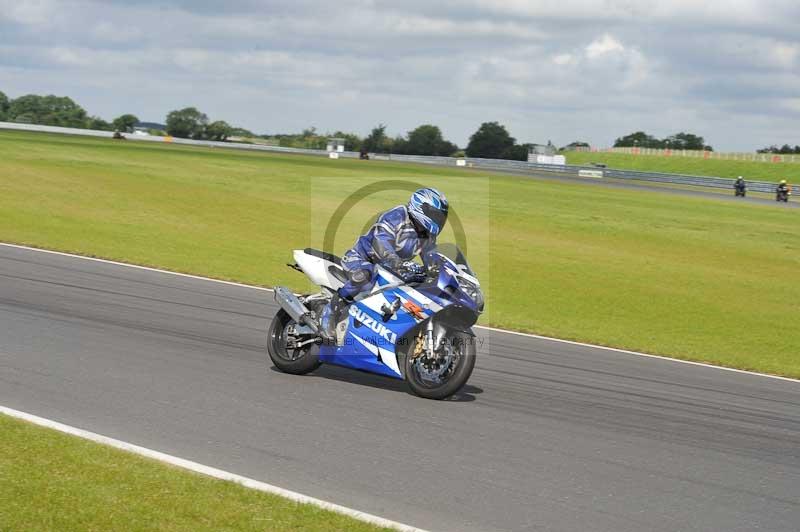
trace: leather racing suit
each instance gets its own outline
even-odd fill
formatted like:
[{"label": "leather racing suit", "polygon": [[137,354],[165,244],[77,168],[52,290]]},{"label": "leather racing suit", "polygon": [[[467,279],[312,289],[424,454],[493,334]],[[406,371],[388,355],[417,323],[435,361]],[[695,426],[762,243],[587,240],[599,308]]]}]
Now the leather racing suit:
[{"label": "leather racing suit", "polygon": [[410,217],[406,206],[400,205],[380,215],[375,223],[366,234],[360,237],[355,244],[342,258],[342,265],[348,279],[322,311],[320,318],[321,329],[325,337],[332,338],[335,325],[344,308],[360,293],[369,290],[375,282],[376,272],[375,265],[378,264],[392,271],[397,271],[404,262],[411,260],[419,254],[426,268],[433,264],[433,254],[436,244],[436,237],[419,228]]},{"label": "leather racing suit", "polygon": [[390,270],[396,271],[404,261],[408,261],[419,255],[426,267],[431,265],[436,242],[435,237],[426,232],[418,230],[408,213],[407,208],[401,205],[383,213],[367,233],[359,238],[352,249],[346,252],[342,260],[342,266],[348,275],[348,281],[339,291],[339,295],[350,300],[359,293],[369,289],[375,281],[375,265],[378,264]]}]

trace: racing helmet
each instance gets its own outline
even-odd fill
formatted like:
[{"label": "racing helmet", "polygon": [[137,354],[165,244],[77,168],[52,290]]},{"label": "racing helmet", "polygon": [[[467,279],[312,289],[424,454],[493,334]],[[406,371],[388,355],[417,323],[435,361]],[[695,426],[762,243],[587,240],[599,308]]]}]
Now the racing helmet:
[{"label": "racing helmet", "polygon": [[787,181],[784,179],[780,181],[780,184],[784,185],[787,184]]},{"label": "racing helmet", "polygon": [[407,205],[408,214],[418,226],[424,229],[430,234],[434,236],[438,235],[442,230],[445,224],[448,213],[448,204],[447,200],[443,194],[434,188],[422,188],[413,193]]}]

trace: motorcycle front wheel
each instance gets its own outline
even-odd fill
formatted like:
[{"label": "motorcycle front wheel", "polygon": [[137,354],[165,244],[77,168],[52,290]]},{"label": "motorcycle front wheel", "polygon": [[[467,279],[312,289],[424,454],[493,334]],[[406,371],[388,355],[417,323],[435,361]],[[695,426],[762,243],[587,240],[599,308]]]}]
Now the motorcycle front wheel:
[{"label": "motorcycle front wheel", "polygon": [[424,398],[439,400],[448,398],[458,392],[467,382],[474,368],[476,357],[476,343],[474,337],[463,333],[448,333],[448,341],[441,356],[433,360],[421,355],[415,358],[413,354],[417,343],[420,339],[413,340],[404,359],[404,369],[405,379],[410,389],[417,395]]}]

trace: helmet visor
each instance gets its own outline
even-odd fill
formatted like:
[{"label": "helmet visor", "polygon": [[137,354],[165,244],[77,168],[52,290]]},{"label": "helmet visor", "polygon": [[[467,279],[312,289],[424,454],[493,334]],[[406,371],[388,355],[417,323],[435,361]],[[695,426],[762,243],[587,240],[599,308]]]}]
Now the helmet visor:
[{"label": "helmet visor", "polygon": [[441,208],[437,208],[432,205],[428,204],[424,204],[422,207],[423,214],[424,214],[434,222],[438,227],[440,232],[442,230],[445,224],[447,217],[448,213],[448,209],[446,205]]}]

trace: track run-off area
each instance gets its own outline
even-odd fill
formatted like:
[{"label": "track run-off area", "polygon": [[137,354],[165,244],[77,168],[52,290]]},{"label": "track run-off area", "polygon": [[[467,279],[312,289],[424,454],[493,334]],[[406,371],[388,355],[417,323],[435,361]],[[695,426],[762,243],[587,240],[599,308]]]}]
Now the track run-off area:
[{"label": "track run-off area", "polygon": [[282,374],[272,368],[265,350],[265,328],[276,310],[271,291],[10,246],[0,246],[0,405],[152,449],[399,522],[431,530],[666,531],[796,531],[800,522],[800,382],[780,379],[522,335],[477,328],[480,356],[468,387],[451,402],[426,401],[408,393],[404,383],[326,365],[305,378]]}]

